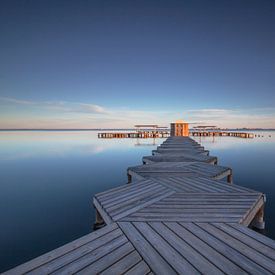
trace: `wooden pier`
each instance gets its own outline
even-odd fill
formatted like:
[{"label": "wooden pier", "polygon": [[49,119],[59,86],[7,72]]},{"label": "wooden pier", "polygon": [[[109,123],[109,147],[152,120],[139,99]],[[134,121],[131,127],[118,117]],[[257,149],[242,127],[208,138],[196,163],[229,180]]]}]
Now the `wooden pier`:
[{"label": "wooden pier", "polygon": [[[98,133],[98,138],[102,139],[125,138],[166,138],[170,136],[170,132],[168,131],[152,131],[150,130],[146,131],[142,130],[144,131],[130,132],[110,132]],[[216,137],[220,136],[224,137],[226,136],[230,137],[249,138],[254,138],[254,134],[252,133],[237,132],[211,131],[190,131],[189,136],[202,136],[207,137],[211,136]]]},{"label": "wooden pier", "polygon": [[[92,201],[96,209],[96,225],[102,228],[70,243],[11,270],[5,274],[151,274],[275,274],[275,241],[251,229],[254,227],[264,229],[264,211],[265,197],[263,193],[236,185],[232,184],[232,169],[216,165],[217,158],[203,154],[199,145],[189,137],[170,137],[157,150],[161,149],[157,155],[142,158],[145,164],[128,168],[129,183],[97,194]],[[174,152],[166,152],[167,148]],[[225,177],[231,184],[224,181]]]},{"label": "wooden pier", "polygon": [[231,137],[248,138],[254,138],[254,134],[252,133],[237,132],[219,131],[191,131],[190,134],[190,136],[227,136]]},{"label": "wooden pier", "polygon": [[115,138],[143,138],[141,139],[150,138],[165,138],[169,137],[170,133],[167,131],[141,131],[137,132],[116,132],[102,133],[98,133],[98,138],[112,139]]}]

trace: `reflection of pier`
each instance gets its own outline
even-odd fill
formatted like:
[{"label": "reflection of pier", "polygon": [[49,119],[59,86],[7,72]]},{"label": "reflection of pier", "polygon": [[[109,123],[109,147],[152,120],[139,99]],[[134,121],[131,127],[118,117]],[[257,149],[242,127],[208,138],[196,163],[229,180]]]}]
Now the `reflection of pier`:
[{"label": "reflection of pier", "polygon": [[154,138],[149,140],[152,142],[148,143],[140,142],[141,139],[137,138],[136,141],[137,142],[133,145],[138,146],[155,146],[156,144],[156,139]]}]

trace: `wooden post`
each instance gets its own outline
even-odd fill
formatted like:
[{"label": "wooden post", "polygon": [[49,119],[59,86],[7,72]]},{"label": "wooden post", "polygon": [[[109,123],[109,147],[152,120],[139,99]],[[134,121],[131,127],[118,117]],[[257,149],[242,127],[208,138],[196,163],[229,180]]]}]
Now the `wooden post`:
[{"label": "wooden post", "polygon": [[128,173],[127,174],[128,180],[128,184],[131,183],[132,179],[131,175]]},{"label": "wooden post", "polygon": [[232,170],[231,170],[229,175],[227,177],[227,182],[231,184],[233,183],[233,179]]},{"label": "wooden post", "polygon": [[97,209],[96,210],[96,220],[94,226],[94,230],[96,230],[101,228],[105,225],[104,221],[101,216]]},{"label": "wooden post", "polygon": [[251,224],[254,227],[260,230],[261,230],[265,229],[264,214],[264,205],[262,205],[262,206],[257,213],[254,218]]}]

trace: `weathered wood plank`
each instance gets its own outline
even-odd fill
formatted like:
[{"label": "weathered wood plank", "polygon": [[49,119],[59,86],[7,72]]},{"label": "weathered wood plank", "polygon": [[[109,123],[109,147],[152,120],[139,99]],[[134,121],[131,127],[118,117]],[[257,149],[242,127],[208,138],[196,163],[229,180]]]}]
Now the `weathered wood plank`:
[{"label": "weathered wood plank", "polygon": [[184,235],[180,236],[176,234],[166,226],[164,224],[155,222],[150,222],[149,225],[165,240],[185,259],[195,267],[200,273],[211,274],[225,274],[213,264],[210,262],[203,256],[185,241],[185,237]]},{"label": "weathered wood plank", "polygon": [[121,259],[112,265],[108,267],[108,268],[101,272],[101,275],[116,274],[123,274],[134,266],[139,262],[142,260],[140,256],[137,252],[138,251],[134,251],[132,252]]},{"label": "weathered wood plank", "polygon": [[[112,251],[104,256],[100,258],[92,264],[87,265],[79,271],[75,271],[79,274],[97,274],[111,266],[117,262],[121,259],[125,257],[134,250],[134,248],[131,243],[127,242],[127,243]],[[68,275],[68,272],[63,273]]]},{"label": "weathered wood plank", "polygon": [[264,245],[268,246],[274,250],[275,250],[275,241],[261,234],[258,234],[254,231],[239,224],[232,224],[230,223],[229,225],[237,230],[250,237],[254,239],[259,242],[263,243]]},{"label": "weathered wood plank", "polygon": [[172,194],[174,192],[166,192],[168,193],[161,195],[163,196],[157,196],[156,198],[149,200],[146,202],[139,204],[139,205],[127,210],[127,211],[121,213],[117,215],[113,216],[113,220],[116,221],[117,221],[122,218],[126,216],[136,212],[141,209],[147,206],[152,204],[157,201],[163,198]]},{"label": "weathered wood plank", "polygon": [[117,224],[111,224],[111,225],[103,227],[102,229],[91,233],[62,246],[54,250],[40,256],[34,259],[16,267],[6,272],[5,274],[21,274],[29,272],[34,269],[46,264],[47,263],[51,261],[68,253],[78,249],[80,247],[92,241],[113,231],[118,228]]},{"label": "weathered wood plank", "polygon": [[47,274],[55,272],[57,273],[61,273],[65,270],[68,270],[70,266],[76,266],[75,262],[77,262],[77,265],[80,266],[80,263],[88,262],[88,263],[92,262],[96,260],[101,256],[106,254],[112,247],[116,247],[121,245],[127,242],[127,239],[123,235],[120,229],[115,229],[117,230],[112,232],[107,235],[105,235],[91,243],[89,243],[73,251],[62,256],[63,257],[56,258],[50,262],[39,267],[28,273],[31,274]]},{"label": "weathered wood plank", "polygon": [[166,222],[165,225],[176,234],[179,236],[186,242],[202,255],[210,262],[212,263],[225,273],[228,274],[242,274],[247,273],[237,265],[232,262],[225,256],[221,254],[205,242],[204,241],[200,239],[199,235],[197,236],[193,234],[193,232],[188,230],[179,224],[177,223]]},{"label": "weathered wood plank", "polygon": [[[244,243],[256,251],[257,251],[263,254],[269,258],[275,261],[275,250],[266,245],[265,245],[258,241],[244,234],[230,226],[226,225],[228,224],[218,223],[213,223],[214,226],[220,229],[236,239]],[[274,242],[275,244],[275,241],[273,241]]]},{"label": "weathered wood plank", "polygon": [[210,224],[206,224],[196,223],[206,231],[213,235],[217,238],[224,242],[235,250],[243,254],[248,258],[259,266],[261,266],[265,268],[265,272],[269,271],[270,273],[274,272],[275,268],[275,261],[273,261],[257,251],[253,249],[244,243],[234,238],[230,235]]},{"label": "weathered wood plank", "polygon": [[198,272],[191,264],[174,249],[167,243],[165,239],[164,239],[146,223],[142,223],[134,222],[134,226],[144,235],[147,240],[158,252],[165,260],[167,262],[171,265],[176,272],[180,273],[193,274],[197,274]]},{"label": "weathered wood plank", "polygon": [[203,241],[208,245],[213,248],[218,252],[248,273],[253,274],[267,274],[268,271],[250,259],[246,257],[245,253],[243,254],[233,248],[229,245],[224,242],[224,240],[220,240],[214,233],[214,235],[204,230],[204,226],[208,223],[203,224],[202,227],[192,223],[181,223],[182,226],[190,232],[195,235]]},{"label": "weathered wood plank", "polygon": [[137,229],[136,227],[135,227],[130,223],[119,222],[118,224],[127,237],[130,239],[132,243],[139,253],[150,267],[153,272],[157,274],[161,274],[165,275],[170,274],[176,274],[175,270],[173,269],[172,268],[145,238]]},{"label": "weathered wood plank", "polygon": [[150,268],[149,267],[145,262],[146,261],[140,261],[140,262],[123,274],[128,275],[141,275],[148,274],[150,272]]}]

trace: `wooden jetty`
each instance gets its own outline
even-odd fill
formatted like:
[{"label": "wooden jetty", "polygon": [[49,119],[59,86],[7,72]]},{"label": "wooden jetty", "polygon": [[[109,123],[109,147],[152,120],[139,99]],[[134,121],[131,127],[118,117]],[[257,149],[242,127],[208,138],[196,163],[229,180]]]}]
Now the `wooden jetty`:
[{"label": "wooden jetty", "polygon": [[[164,131],[144,130],[140,130],[142,131],[132,132],[104,132],[98,133],[98,138],[103,139],[124,138],[166,138],[170,136],[170,131]],[[202,137],[213,136],[220,136],[224,137],[226,136],[230,137],[249,138],[254,138],[254,134],[252,133],[236,132],[227,132],[201,131],[190,131],[189,134],[191,136],[198,136]]]},{"label": "wooden jetty", "polygon": [[197,161],[201,162],[205,162],[211,164],[217,164],[217,157],[213,156],[208,156],[200,154],[183,154],[185,155],[179,154],[157,154],[159,155],[148,156],[144,156],[142,159],[143,164],[148,164],[156,162],[197,162]]},{"label": "wooden jetty", "polygon": [[190,131],[190,135],[193,136],[227,136],[231,137],[248,138],[254,138],[254,134],[252,133],[237,132],[219,131]]},{"label": "wooden jetty", "polygon": [[[194,147],[195,158],[200,158],[190,162],[190,145],[194,142],[189,138],[175,138],[171,137],[164,143],[174,145],[183,142],[189,150],[188,155],[182,150],[175,157],[183,161],[171,161],[173,157],[172,153],[152,157],[158,160],[148,164],[128,168],[132,182],[95,195],[93,202],[96,209],[96,225],[103,227],[85,236],[15,268],[4,274],[184,274],[275,274],[275,241],[259,233],[255,232],[252,228],[264,229],[264,213],[265,195],[260,192],[232,184],[228,184],[220,178],[233,174],[231,169],[212,164],[206,160],[209,156],[197,154]],[[135,180],[133,173],[138,175]],[[182,144],[178,145],[182,149]]]},{"label": "wooden jetty", "polygon": [[169,132],[165,131],[153,132],[155,131],[142,131],[140,132],[116,132],[102,133],[98,133],[98,138],[112,139],[113,138],[167,138],[170,134]]},{"label": "wooden jetty", "polygon": [[146,165],[141,165],[133,167],[129,167],[127,171],[129,183],[133,181],[140,180],[147,178],[154,178],[179,177],[204,177],[218,179],[222,179],[227,177],[228,182],[232,183],[232,172],[231,168],[200,162],[156,162],[158,163],[153,163]]}]

